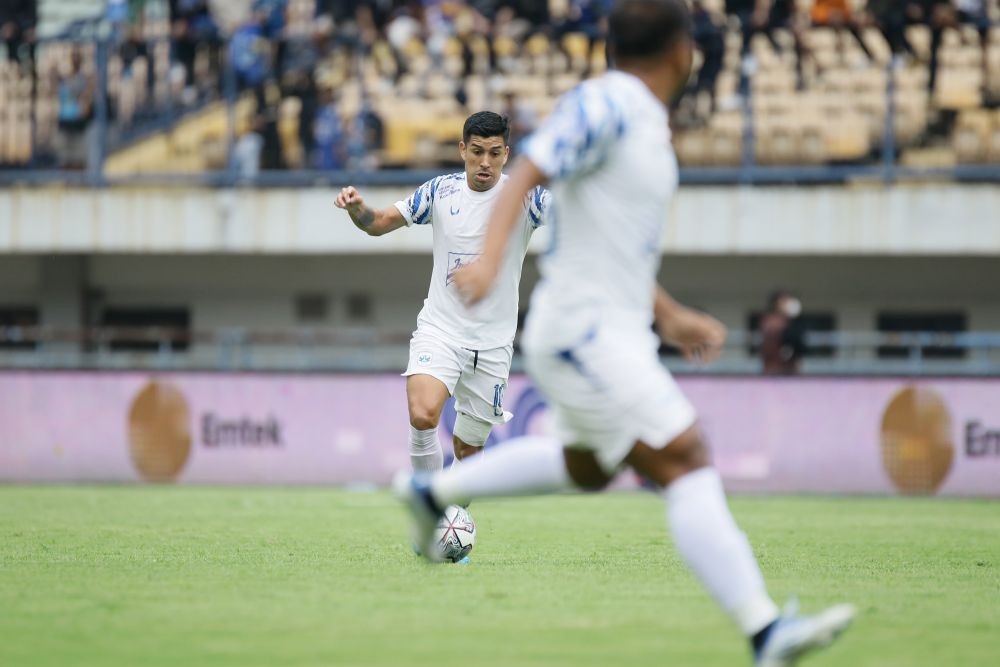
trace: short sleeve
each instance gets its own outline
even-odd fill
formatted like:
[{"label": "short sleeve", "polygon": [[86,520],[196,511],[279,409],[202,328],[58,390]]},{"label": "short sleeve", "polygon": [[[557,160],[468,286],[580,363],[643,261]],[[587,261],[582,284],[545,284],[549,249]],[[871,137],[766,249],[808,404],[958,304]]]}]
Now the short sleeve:
[{"label": "short sleeve", "polygon": [[522,152],[550,179],[564,179],[594,170],[604,162],[610,150],[625,131],[624,114],[609,92],[594,81],[582,83],[562,97],[553,112],[533,134],[526,139]]},{"label": "short sleeve", "polygon": [[528,196],[528,215],[532,228],[536,229],[544,224],[548,210],[550,205],[551,195],[549,191],[538,185]]},{"label": "short sleeve", "polygon": [[405,200],[396,202],[395,206],[405,220],[407,225],[424,225],[432,222],[432,211],[434,199],[441,177],[437,177],[422,184]]}]

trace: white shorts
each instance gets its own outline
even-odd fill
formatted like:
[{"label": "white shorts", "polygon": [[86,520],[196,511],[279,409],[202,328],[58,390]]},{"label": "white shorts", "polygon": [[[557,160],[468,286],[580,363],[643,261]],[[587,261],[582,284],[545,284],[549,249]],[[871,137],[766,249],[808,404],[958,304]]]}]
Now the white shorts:
[{"label": "white shorts", "polygon": [[490,424],[503,424],[511,418],[512,414],[503,410],[503,403],[513,352],[512,346],[476,351],[446,342],[435,336],[416,330],[411,339],[408,366],[403,376],[428,375],[440,380],[454,398],[456,411]]},{"label": "white shorts", "polygon": [[566,447],[592,450],[605,472],[613,475],[638,440],[656,449],[666,446],[696,422],[696,411],[657,356],[655,338],[651,332],[627,330],[603,324],[591,328],[570,347],[560,349],[542,344],[527,347],[525,357],[527,370],[551,407],[556,434]]}]

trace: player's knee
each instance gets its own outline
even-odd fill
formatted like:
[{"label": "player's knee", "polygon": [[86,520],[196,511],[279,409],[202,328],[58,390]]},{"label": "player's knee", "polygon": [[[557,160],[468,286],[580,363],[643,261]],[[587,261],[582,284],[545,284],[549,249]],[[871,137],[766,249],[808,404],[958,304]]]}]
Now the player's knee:
[{"label": "player's knee", "polygon": [[691,428],[676,439],[664,450],[674,467],[682,474],[710,465],[711,461],[710,450],[699,428]]},{"label": "player's knee", "polygon": [[691,472],[709,465],[711,461],[709,449],[698,427],[692,427],[663,447],[653,447],[641,442],[637,443],[627,457],[626,462],[640,474],[659,486],[666,487],[675,480]]},{"label": "player's knee", "polygon": [[607,474],[603,469],[591,451],[567,449],[563,451],[568,474],[576,487],[583,491],[590,492],[602,491],[612,480],[612,476]]},{"label": "player's knee", "polygon": [[441,416],[431,409],[419,406],[411,406],[410,413],[410,423],[412,427],[418,430],[427,430],[437,428]]}]

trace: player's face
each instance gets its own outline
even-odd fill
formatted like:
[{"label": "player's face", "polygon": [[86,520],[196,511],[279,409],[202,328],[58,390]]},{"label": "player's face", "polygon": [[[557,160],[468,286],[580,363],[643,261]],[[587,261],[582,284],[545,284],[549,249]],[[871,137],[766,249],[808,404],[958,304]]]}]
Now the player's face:
[{"label": "player's face", "polygon": [[495,186],[499,180],[501,172],[509,157],[509,146],[506,145],[502,136],[486,137],[471,134],[468,145],[460,141],[460,154],[464,162],[468,183],[471,189],[478,191],[486,191]]},{"label": "player's face", "polygon": [[667,55],[676,83],[676,87],[671,93],[670,99],[666,100],[669,104],[676,103],[684,92],[691,73],[693,62],[693,45],[690,39],[682,39],[678,44],[668,51]]}]

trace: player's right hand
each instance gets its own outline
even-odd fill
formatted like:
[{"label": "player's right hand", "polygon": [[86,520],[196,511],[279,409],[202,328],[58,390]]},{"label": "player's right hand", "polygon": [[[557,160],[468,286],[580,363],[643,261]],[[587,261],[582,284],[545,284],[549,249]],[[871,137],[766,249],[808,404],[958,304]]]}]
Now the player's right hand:
[{"label": "player's right hand", "polygon": [[361,195],[355,187],[351,186],[343,187],[334,203],[338,208],[351,210],[359,208],[364,205],[364,201]]},{"label": "player's right hand", "polygon": [[718,358],[724,347],[727,334],[725,326],[714,317],[687,307],[680,307],[671,312],[670,316],[658,319],[657,327],[664,341],[679,348],[686,359],[691,362],[709,363]]}]

